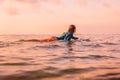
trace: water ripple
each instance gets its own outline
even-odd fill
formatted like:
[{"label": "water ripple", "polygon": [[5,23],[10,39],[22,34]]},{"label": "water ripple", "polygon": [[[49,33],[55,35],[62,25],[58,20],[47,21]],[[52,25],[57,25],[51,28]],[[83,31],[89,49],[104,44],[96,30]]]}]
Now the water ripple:
[{"label": "water ripple", "polygon": [[30,64],[25,62],[21,62],[19,63],[0,63],[0,66],[22,66],[35,65],[39,65],[37,64]]}]

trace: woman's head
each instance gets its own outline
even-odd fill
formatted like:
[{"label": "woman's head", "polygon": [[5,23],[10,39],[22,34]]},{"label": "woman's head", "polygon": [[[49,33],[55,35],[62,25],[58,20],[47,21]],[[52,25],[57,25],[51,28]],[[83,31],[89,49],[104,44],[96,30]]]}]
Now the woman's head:
[{"label": "woman's head", "polygon": [[72,25],[69,26],[68,32],[75,33],[76,31],[76,26],[72,24]]}]

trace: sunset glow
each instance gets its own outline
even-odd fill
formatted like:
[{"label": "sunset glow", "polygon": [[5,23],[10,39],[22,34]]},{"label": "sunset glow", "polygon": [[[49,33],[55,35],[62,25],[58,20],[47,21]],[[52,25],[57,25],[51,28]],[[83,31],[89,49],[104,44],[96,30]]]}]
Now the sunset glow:
[{"label": "sunset glow", "polygon": [[68,26],[71,24],[75,24],[77,27],[77,32],[78,34],[87,33],[95,33],[93,34],[100,33],[109,33],[111,34],[116,33],[120,33],[120,0],[0,0],[0,34],[51,34],[62,33],[67,30]]}]

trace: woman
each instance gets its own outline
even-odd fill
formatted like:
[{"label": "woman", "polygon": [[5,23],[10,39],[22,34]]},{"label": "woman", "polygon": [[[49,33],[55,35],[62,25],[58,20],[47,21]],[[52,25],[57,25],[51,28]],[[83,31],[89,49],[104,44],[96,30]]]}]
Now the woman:
[{"label": "woman", "polygon": [[41,40],[35,39],[23,40],[21,41],[32,42],[47,42],[54,41],[58,40],[69,41],[72,39],[76,40],[77,38],[78,40],[78,37],[74,37],[73,35],[76,31],[76,29],[75,25],[71,24],[73,25],[70,25],[68,31],[64,33],[59,37],[55,37],[55,36],[45,39]]}]

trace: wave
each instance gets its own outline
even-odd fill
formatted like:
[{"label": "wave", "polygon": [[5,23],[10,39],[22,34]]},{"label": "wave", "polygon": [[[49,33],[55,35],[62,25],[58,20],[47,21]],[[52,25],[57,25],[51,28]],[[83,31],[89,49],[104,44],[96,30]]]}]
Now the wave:
[{"label": "wave", "polygon": [[117,57],[108,56],[98,55],[94,55],[82,56],[78,57],[80,56],[74,56],[70,55],[72,56],[66,56],[58,57],[50,60],[53,61],[57,61],[71,59],[86,59],[93,60],[97,60],[110,59],[116,59]]},{"label": "wave", "polygon": [[63,47],[59,45],[55,45],[49,44],[50,45],[45,45],[41,46],[43,45],[32,46],[29,48],[26,49],[28,50],[33,50],[46,49],[50,49],[59,48],[63,48]]},{"label": "wave", "polygon": [[18,59],[26,61],[33,60],[33,58],[28,57],[30,58],[25,57],[27,58],[19,57],[12,57],[10,58],[17,59]]},{"label": "wave", "polygon": [[46,78],[54,78],[63,76],[69,74],[73,74],[80,73],[78,74],[82,73],[80,74],[87,72],[94,71],[94,68],[88,67],[90,68],[74,68],[64,69],[57,72],[52,73],[43,71],[44,70],[38,70],[30,71],[26,71],[18,74],[14,74],[10,75],[0,76],[0,80],[40,80]]},{"label": "wave", "polygon": [[100,44],[85,44],[82,46],[89,47],[95,48],[104,47]]},{"label": "wave", "polygon": [[98,75],[101,77],[103,77],[114,76],[120,75],[120,73],[109,73],[102,75]]},{"label": "wave", "polygon": [[113,52],[120,53],[120,50],[118,49],[110,49],[112,50],[108,50],[108,52]]},{"label": "wave", "polygon": [[9,47],[21,44],[22,43],[16,42],[0,42],[0,48]]},{"label": "wave", "polygon": [[100,44],[109,45],[119,45],[119,44],[111,42],[104,42]]},{"label": "wave", "polygon": [[21,62],[19,63],[0,63],[0,66],[22,66],[35,65],[39,65],[37,64],[30,64],[25,62]]},{"label": "wave", "polygon": [[107,73],[99,75],[98,75],[94,78],[89,80],[120,80],[120,73],[118,72],[119,73],[114,72],[112,73]]}]

